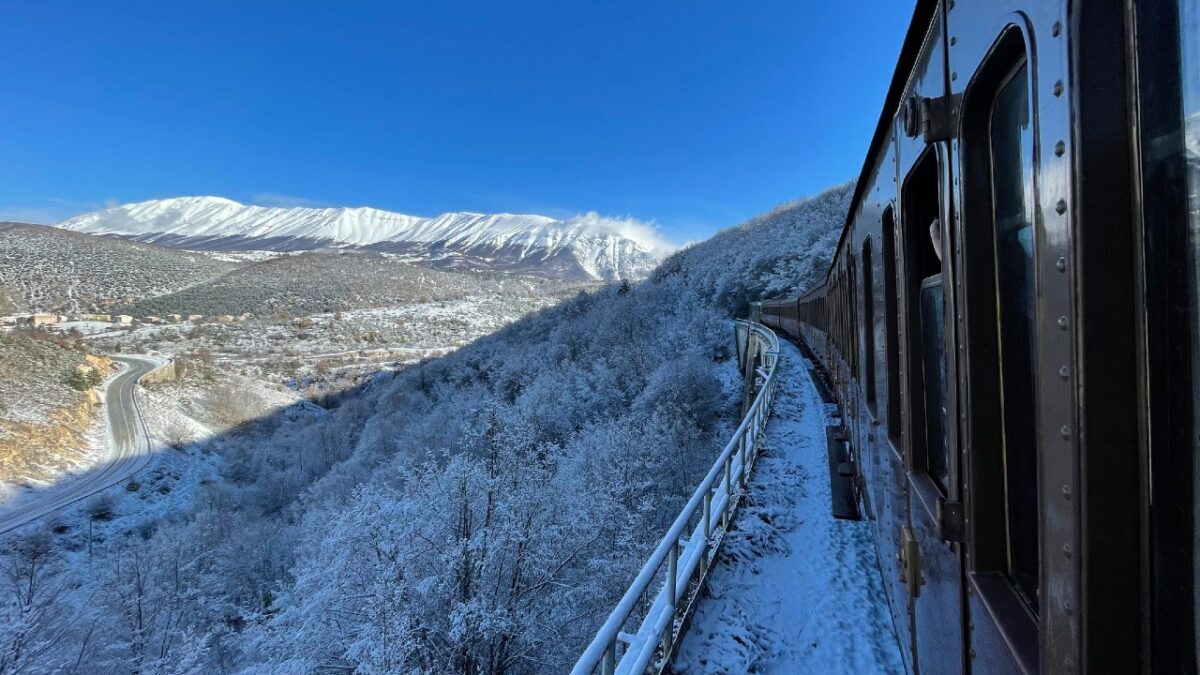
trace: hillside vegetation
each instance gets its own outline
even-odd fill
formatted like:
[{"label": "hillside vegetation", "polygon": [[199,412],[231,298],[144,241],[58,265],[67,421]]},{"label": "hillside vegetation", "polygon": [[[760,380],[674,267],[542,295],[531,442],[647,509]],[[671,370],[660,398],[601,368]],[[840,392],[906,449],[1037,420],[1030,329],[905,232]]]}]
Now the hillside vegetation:
[{"label": "hillside vegetation", "polygon": [[35,311],[59,313],[102,311],[140,299],[173,292],[199,282],[215,278],[234,268],[233,264],[213,259],[203,254],[66,231],[46,226],[0,222],[0,311]]},{"label": "hillside vegetation", "polygon": [[738,226],[720,231],[710,239],[679,252],[667,259],[656,272],[657,279],[678,275],[724,311],[733,314],[743,313],[748,303],[753,300],[797,294],[821,281],[828,267],[853,195],[854,183],[845,183],[809,199],[783,204]]},{"label": "hillside vegetation", "polygon": [[403,305],[483,295],[505,294],[517,297],[528,297],[558,291],[566,287],[563,283],[540,277],[492,273],[448,272],[403,262],[382,254],[358,252],[310,252],[249,263],[222,276],[172,293],[123,305],[119,311],[136,316],[197,313],[206,315],[269,314],[284,312],[295,315]]},{"label": "hillside vegetation", "polygon": [[[850,189],[846,186],[777,210],[674,255],[649,282],[588,292],[517,322],[442,358],[370,380],[321,412],[288,412],[249,424],[206,446],[221,476],[200,486],[189,506],[166,514],[118,516],[112,525],[140,536],[111,536],[89,551],[89,565],[67,565],[50,553],[39,558],[36,602],[0,604],[0,651],[16,669],[37,652],[39,673],[87,663],[79,672],[163,672],[562,673],[590,639],[723,445],[737,420],[740,391],[729,322],[753,295],[792,291],[824,271]],[[16,564],[30,557],[27,539],[13,542],[8,560]]]},{"label": "hillside vegetation", "polygon": [[86,458],[90,450],[84,436],[97,411],[100,401],[94,389],[114,369],[108,358],[88,354],[73,340],[39,331],[19,330],[0,334],[0,484],[52,478],[65,467],[76,465]]}]

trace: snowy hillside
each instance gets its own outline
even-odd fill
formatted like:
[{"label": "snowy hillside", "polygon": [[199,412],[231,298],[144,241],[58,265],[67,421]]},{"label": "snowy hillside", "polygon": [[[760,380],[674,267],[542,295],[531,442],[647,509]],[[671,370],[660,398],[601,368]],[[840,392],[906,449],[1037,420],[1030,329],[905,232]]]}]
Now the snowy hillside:
[{"label": "snowy hillside", "polygon": [[111,310],[114,306],[173,292],[220,276],[236,266],[202,254],[64,231],[47,226],[0,223],[0,312],[33,311],[67,313]]},{"label": "snowy hillside", "polygon": [[854,191],[854,183],[846,183],[811,198],[780,205],[768,212],[739,225],[719,232],[710,239],[681,251],[668,258],[655,273],[657,278],[680,273],[695,288],[704,290],[712,301],[731,314],[743,315],[749,301],[800,293],[821,280],[829,265]]},{"label": "snowy hillside", "polygon": [[285,208],[245,205],[220,197],[181,197],[128,204],[71,218],[57,225],[66,230],[113,235],[174,247],[202,250],[263,250],[288,251],[354,247],[402,254],[448,266],[504,270],[532,271],[561,277],[606,280],[643,278],[673,248],[650,228],[632,219],[609,219],[592,213],[562,220],[536,215],[449,213],[427,218],[368,208]]},{"label": "snowy hillside", "polygon": [[465,273],[432,269],[400,261],[388,255],[351,250],[330,252],[305,252],[245,264],[223,276],[172,293],[141,300],[121,306],[118,311],[136,316],[197,313],[209,315],[252,313],[258,315],[281,312],[300,315],[313,313],[408,305],[436,300],[458,299],[471,296],[498,295],[521,297],[553,294],[579,284],[525,274]]}]

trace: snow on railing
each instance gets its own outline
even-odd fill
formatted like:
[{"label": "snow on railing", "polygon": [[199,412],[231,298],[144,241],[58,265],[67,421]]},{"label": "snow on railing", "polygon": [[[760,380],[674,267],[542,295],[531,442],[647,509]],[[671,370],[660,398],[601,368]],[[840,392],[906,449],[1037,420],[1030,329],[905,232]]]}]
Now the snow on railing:
[{"label": "snow on railing", "polygon": [[[659,671],[671,656],[687,611],[697,597],[719,545],[731,521],[759,448],[759,440],[767,424],[776,384],[775,375],[779,352],[778,339],[772,331],[757,323],[737,321],[735,331],[744,372],[751,372],[746,384],[755,396],[740,425],[690,499],[572,670],[572,675],[590,675],[598,670],[603,675],[643,673],[653,664]],[[660,587],[634,634],[623,630],[636,609],[644,608],[648,591],[657,579]]]}]

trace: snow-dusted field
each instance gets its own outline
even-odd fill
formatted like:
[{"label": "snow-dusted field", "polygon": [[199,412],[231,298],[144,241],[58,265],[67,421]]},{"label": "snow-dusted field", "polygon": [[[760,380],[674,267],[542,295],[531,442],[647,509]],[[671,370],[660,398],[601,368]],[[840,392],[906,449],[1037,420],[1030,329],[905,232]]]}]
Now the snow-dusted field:
[{"label": "snow-dusted field", "polygon": [[298,390],[311,388],[339,390],[363,375],[429,358],[443,355],[529,314],[559,303],[565,296],[558,293],[525,297],[490,295],[286,318],[267,316],[225,323],[140,324],[131,328],[84,334],[89,344],[98,349],[181,356],[200,354],[233,373]]},{"label": "snow-dusted field", "polygon": [[857,674],[906,672],[888,608],[870,523],[836,520],[831,516],[824,429],[829,417],[811,382],[803,357],[793,345],[783,342],[780,387],[762,456],[755,466],[748,495],[720,555],[674,665],[678,672],[699,673]]}]

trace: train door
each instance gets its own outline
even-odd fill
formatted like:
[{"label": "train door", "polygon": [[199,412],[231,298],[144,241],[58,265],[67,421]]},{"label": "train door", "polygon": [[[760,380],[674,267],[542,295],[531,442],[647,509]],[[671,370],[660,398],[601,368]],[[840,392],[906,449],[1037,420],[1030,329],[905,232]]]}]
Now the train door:
[{"label": "train door", "polygon": [[945,221],[944,154],[931,147],[911,169],[901,191],[901,292],[904,382],[907,485],[911,525],[902,542],[904,575],[914,607],[916,660],[922,673],[958,673],[963,671],[962,590],[960,535],[956,532],[959,496],[957,443],[952,423],[954,366],[946,356],[954,354],[945,346],[949,336],[945,319],[949,275],[943,271],[940,233]]},{"label": "train door", "polygon": [[1071,140],[1070,92],[1066,92],[1066,10],[1063,3],[999,0],[948,11],[951,130],[952,180],[956,187],[956,204],[949,231],[954,240],[955,327],[964,371],[957,384],[964,415],[957,421],[964,448],[966,611],[970,625],[970,667],[975,673],[1076,672],[1080,606],[1077,565],[1080,549],[1075,536],[1078,508],[1074,342],[1070,196],[1071,172],[1067,143]]},{"label": "train door", "polygon": [[1042,589],[1039,576],[1040,538],[1036,371],[1037,337],[1036,264],[1041,248],[1035,240],[1033,197],[1033,117],[1030,102],[1030,68],[1017,32],[1012,48],[995,56],[994,71],[964,105],[964,130],[960,145],[973,155],[965,158],[961,179],[967,181],[960,235],[963,245],[958,280],[964,288],[964,348],[970,363],[965,396],[970,402],[970,416],[966,422],[971,482],[970,585],[980,598],[970,605],[971,616],[978,622],[976,649],[987,657],[979,661],[980,670],[1036,670],[1038,655],[1037,619]]},{"label": "train door", "polygon": [[899,230],[896,244],[901,262],[899,272],[900,321],[904,444],[910,524],[901,534],[901,570],[912,604],[915,662],[920,673],[963,673],[966,669],[962,565],[961,504],[956,413],[954,326],[946,321],[954,300],[946,223],[951,213],[948,139],[942,137],[938,113],[947,99],[945,18],[940,14],[931,25],[903,100],[897,144],[899,159]]}]

